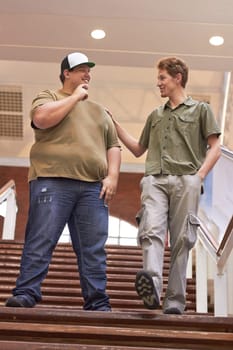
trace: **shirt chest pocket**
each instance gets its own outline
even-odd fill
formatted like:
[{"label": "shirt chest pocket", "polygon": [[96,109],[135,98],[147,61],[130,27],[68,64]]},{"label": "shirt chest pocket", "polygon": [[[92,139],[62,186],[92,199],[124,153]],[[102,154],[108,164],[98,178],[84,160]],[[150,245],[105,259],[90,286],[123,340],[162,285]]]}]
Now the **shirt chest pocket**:
[{"label": "shirt chest pocket", "polygon": [[150,134],[150,138],[154,140],[154,139],[158,140],[161,133],[162,124],[161,122],[162,118],[157,118],[157,119],[152,121],[151,126]]},{"label": "shirt chest pocket", "polygon": [[186,115],[185,114],[181,115],[175,116],[175,128],[176,128],[180,131],[187,134],[192,134],[196,132],[194,131],[198,131],[198,118],[195,118],[195,116],[188,114],[190,115]]},{"label": "shirt chest pocket", "polygon": [[155,130],[160,128],[161,126],[161,122],[162,118],[158,118],[155,120],[153,120],[151,125],[152,129],[154,129]]}]

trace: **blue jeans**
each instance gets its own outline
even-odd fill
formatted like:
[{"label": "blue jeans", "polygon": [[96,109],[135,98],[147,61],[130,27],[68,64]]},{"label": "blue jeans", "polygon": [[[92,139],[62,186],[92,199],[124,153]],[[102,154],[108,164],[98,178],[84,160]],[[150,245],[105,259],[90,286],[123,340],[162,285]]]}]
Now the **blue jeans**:
[{"label": "blue jeans", "polygon": [[84,310],[105,310],[110,309],[109,298],[106,292],[106,260],[105,245],[108,234],[108,207],[104,204],[104,200],[99,198],[102,183],[98,182],[86,182],[77,180],[62,178],[40,178],[30,182],[30,203],[29,214],[25,236],[25,242],[21,261],[20,274],[16,282],[16,286],[13,290],[13,295],[23,295],[33,305],[41,300],[41,284],[47,274],[53,252],[67,222],[69,229],[73,247],[77,257],[77,262],[79,270],[81,288],[84,301]]}]

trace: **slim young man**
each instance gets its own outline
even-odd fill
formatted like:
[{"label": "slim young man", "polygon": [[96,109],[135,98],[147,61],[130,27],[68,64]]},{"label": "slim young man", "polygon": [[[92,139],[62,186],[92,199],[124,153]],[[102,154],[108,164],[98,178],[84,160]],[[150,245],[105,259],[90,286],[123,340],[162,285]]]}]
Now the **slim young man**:
[{"label": "slim young man", "polygon": [[197,227],[199,223],[197,215],[200,194],[203,180],[221,155],[219,139],[220,132],[210,107],[207,103],[196,101],[187,96],[185,89],[188,77],[188,67],[181,59],[174,57],[160,59],[157,66],[158,70],[157,86],[160,90],[161,97],[168,98],[166,103],[153,111],[148,117],[138,142],[113,118],[119,138],[123,143],[137,158],[147,151],[147,155],[145,167],[145,175],[141,181],[141,209],[137,217],[139,224],[139,239],[143,253],[143,270],[137,273],[135,284],[137,293],[142,299],[146,308],[155,309],[159,307],[163,283],[162,276],[165,241],[167,232],[169,232],[171,259],[168,284],[162,306],[164,314],[181,314],[185,311],[186,293],[186,271],[189,252],[196,242]]}]

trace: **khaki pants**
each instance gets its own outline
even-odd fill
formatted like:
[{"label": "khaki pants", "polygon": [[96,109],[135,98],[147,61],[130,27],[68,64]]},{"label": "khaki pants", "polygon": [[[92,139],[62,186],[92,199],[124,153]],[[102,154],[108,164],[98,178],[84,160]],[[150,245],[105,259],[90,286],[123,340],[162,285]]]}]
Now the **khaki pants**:
[{"label": "khaki pants", "polygon": [[185,175],[181,176],[165,175],[159,175],[155,176],[146,176],[141,181],[141,189],[142,187],[141,199],[142,207],[137,216],[139,224],[138,238],[143,250],[143,269],[152,274],[154,283],[159,295],[161,295],[163,283],[162,277],[165,241],[168,231],[169,235],[171,252],[171,258],[167,289],[165,295],[163,306],[164,312],[167,308],[174,307],[179,309],[183,312],[185,307],[186,295],[186,271],[189,252],[196,242],[197,228],[199,224],[197,213],[202,183],[199,175]]}]

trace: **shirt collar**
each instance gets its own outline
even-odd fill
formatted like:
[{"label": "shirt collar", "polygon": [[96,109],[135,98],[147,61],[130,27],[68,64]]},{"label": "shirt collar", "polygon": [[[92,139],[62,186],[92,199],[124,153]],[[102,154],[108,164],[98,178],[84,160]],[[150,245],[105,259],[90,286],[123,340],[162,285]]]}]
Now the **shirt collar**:
[{"label": "shirt collar", "polygon": [[[177,108],[182,105],[191,106],[195,104],[195,102],[192,98],[191,96],[188,96],[180,105],[175,108]],[[171,110],[171,108],[169,104],[169,100],[164,104],[163,109],[170,108]]]}]

